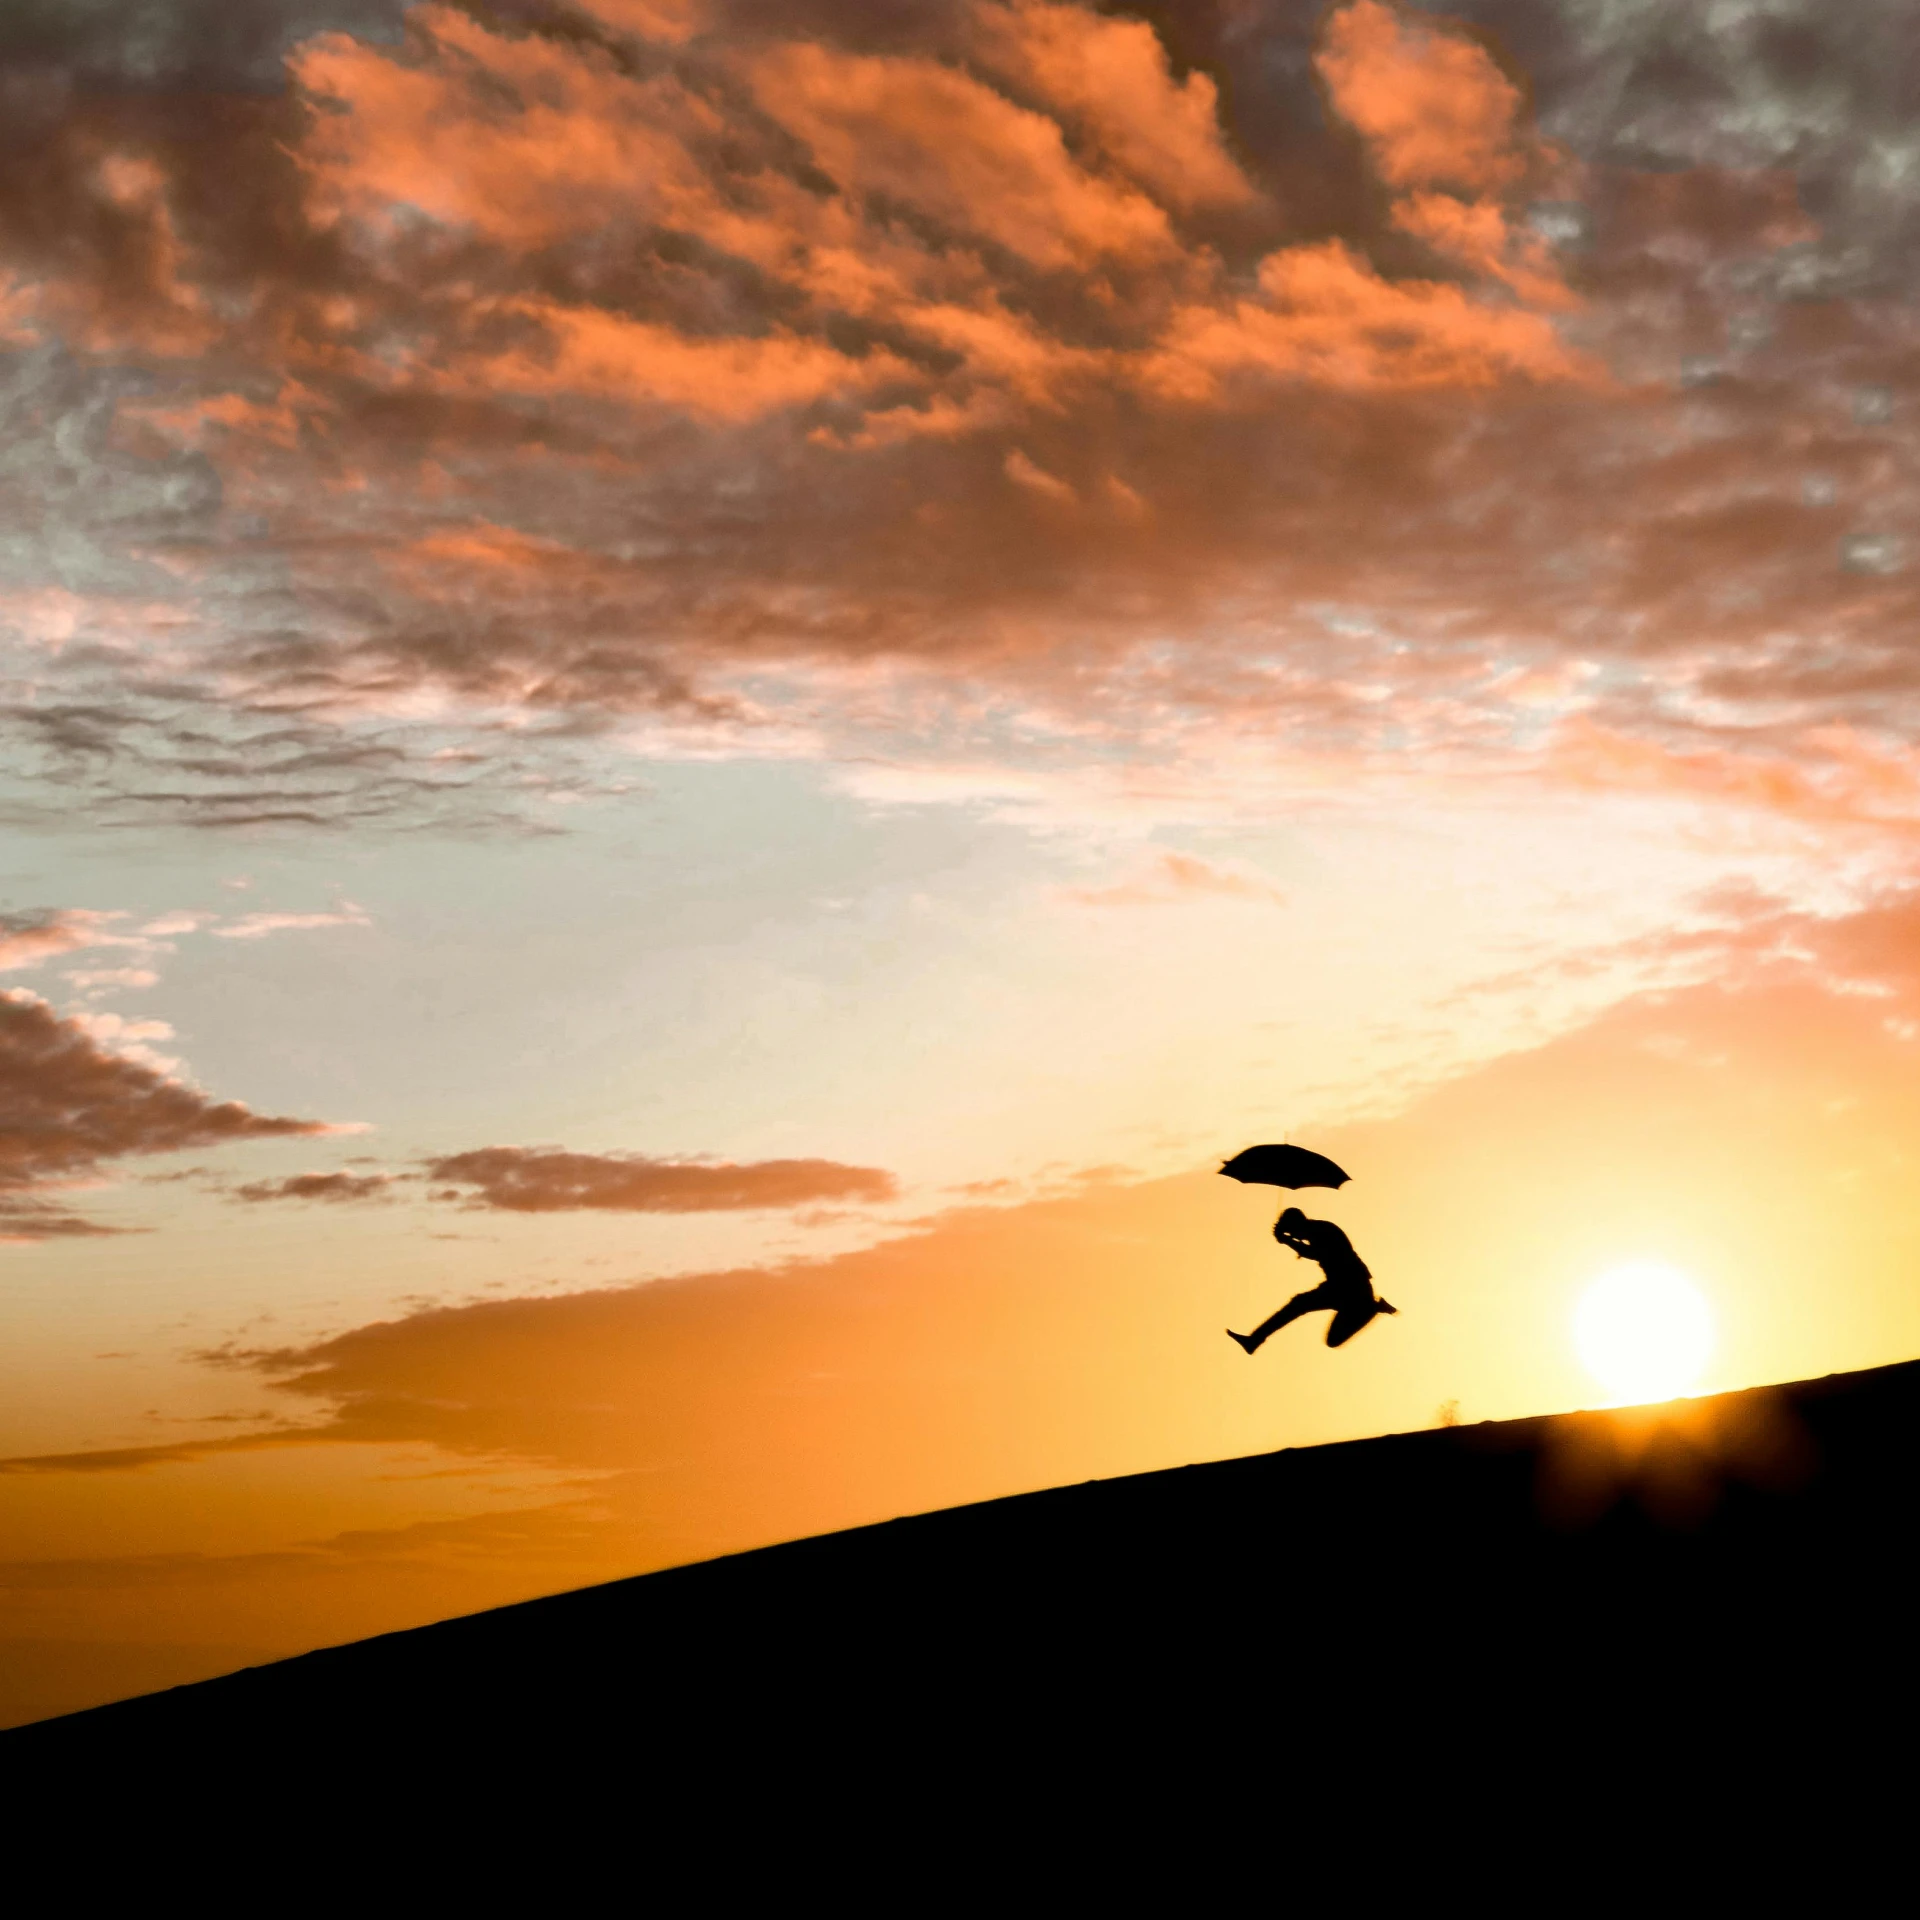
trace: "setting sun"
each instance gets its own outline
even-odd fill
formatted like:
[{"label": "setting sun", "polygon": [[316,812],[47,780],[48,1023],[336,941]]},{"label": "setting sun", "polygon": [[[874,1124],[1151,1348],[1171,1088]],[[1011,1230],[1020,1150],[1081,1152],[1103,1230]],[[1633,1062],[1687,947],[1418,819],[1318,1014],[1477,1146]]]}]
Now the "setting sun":
[{"label": "setting sun", "polygon": [[1696,1382],[1715,1343],[1712,1314],[1702,1294],[1684,1275],[1669,1266],[1643,1261],[1620,1266],[1599,1277],[1583,1295],[1573,1317],[1575,1342],[1584,1365],[1601,1385],[1624,1400],[1660,1400],[1678,1394]]}]

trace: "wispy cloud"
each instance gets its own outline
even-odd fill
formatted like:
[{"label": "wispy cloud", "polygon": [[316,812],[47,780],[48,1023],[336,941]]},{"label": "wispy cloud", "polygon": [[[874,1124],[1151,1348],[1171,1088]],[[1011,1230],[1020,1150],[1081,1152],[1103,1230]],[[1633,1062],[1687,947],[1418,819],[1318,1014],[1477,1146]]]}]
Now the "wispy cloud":
[{"label": "wispy cloud", "polygon": [[1240,900],[1283,905],[1285,894],[1260,877],[1190,855],[1165,850],[1132,877],[1107,887],[1066,889],[1066,897],[1084,906],[1113,908],[1164,905],[1204,899]]},{"label": "wispy cloud", "polygon": [[588,1210],[681,1213],[799,1207],[826,1201],[883,1202],[897,1197],[897,1183],[887,1171],[814,1159],[775,1160],[740,1164],[669,1161],[636,1155],[572,1153],[553,1149],[490,1147],[445,1157],[428,1163],[428,1177],[474,1205],[524,1213]]},{"label": "wispy cloud", "polygon": [[83,993],[104,990],[129,990],[145,988],[157,984],[160,975],[152,969],[141,967],[71,969],[63,977]]},{"label": "wispy cloud", "polygon": [[106,945],[137,945],[141,943],[112,931],[124,915],[75,909],[47,909],[0,915],[0,971],[14,971],[41,966],[51,960],[82,949]]},{"label": "wispy cloud", "polygon": [[301,913],[268,911],[257,912],[212,929],[215,938],[240,940],[256,940],[282,932],[314,930],[337,927],[365,927],[373,924],[364,910],[350,903],[344,903],[334,911]]}]

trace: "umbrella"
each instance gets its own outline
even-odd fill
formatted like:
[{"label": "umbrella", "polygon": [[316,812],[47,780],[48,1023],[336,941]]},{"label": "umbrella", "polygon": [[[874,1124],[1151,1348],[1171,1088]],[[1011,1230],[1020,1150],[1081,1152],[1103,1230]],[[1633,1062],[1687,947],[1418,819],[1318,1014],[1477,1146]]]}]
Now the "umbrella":
[{"label": "umbrella", "polygon": [[1224,1162],[1218,1172],[1243,1183],[1269,1184],[1290,1189],[1319,1186],[1337,1188],[1349,1179],[1349,1175],[1330,1159],[1298,1146],[1281,1144],[1259,1144],[1246,1149]]}]

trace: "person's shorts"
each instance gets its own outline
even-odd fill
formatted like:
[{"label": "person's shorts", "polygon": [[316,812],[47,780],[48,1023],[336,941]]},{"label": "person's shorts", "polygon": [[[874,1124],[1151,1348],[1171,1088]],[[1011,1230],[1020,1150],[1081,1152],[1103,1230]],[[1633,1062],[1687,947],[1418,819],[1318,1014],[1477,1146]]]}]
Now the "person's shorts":
[{"label": "person's shorts", "polygon": [[1312,1310],[1332,1310],[1334,1317],[1326,1332],[1326,1345],[1339,1348],[1378,1316],[1379,1307],[1368,1278],[1341,1277],[1326,1280],[1304,1297]]},{"label": "person's shorts", "polygon": [[1326,1333],[1326,1344],[1330,1347],[1339,1347],[1365,1327],[1379,1312],[1377,1301],[1369,1299],[1364,1306],[1351,1303],[1340,1307],[1335,1313]]}]

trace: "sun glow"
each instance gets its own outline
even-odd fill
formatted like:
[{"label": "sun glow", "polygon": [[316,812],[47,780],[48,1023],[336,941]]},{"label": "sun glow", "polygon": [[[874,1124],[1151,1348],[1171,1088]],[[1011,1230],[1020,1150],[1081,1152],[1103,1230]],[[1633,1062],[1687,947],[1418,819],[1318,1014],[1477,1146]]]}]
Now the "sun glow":
[{"label": "sun glow", "polygon": [[1714,1330],[1710,1308],[1699,1290],[1680,1271],[1654,1262],[1634,1262],[1608,1271],[1587,1288],[1575,1311],[1573,1326],[1576,1347],[1588,1371],[1605,1388],[1625,1401],[1649,1401],[1673,1397],[1695,1383],[1714,1347]]}]

